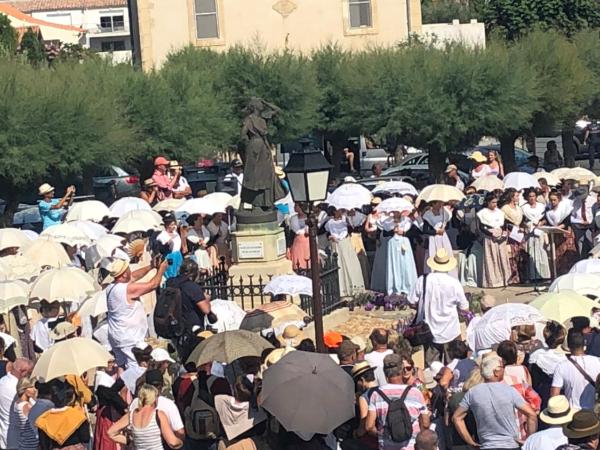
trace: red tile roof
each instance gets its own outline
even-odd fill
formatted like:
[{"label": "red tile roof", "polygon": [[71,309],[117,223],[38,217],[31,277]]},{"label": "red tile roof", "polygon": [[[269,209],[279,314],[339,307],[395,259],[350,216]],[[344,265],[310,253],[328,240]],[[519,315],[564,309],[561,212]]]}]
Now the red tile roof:
[{"label": "red tile roof", "polygon": [[87,9],[96,9],[114,7],[127,7],[127,0],[21,0],[19,1],[10,1],[13,5],[22,11],[28,13],[32,12],[45,11],[68,10]]},{"label": "red tile roof", "polygon": [[6,3],[0,3],[0,13],[10,16],[22,21],[35,25],[50,27],[65,30],[80,32],[81,33],[86,31],[81,28],[68,25],[57,24],[39,19],[34,18],[24,13],[18,9],[11,5]]}]

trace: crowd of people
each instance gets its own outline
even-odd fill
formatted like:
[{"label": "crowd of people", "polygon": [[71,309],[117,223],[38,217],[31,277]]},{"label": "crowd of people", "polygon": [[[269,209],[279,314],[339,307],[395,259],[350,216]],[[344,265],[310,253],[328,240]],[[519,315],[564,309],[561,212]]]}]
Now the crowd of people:
[{"label": "crowd of people", "polygon": [[[193,192],[178,163],[158,156],[152,178],[144,181],[141,198],[153,226],[121,233],[120,218],[142,207],[92,220],[107,233],[91,239],[89,244],[76,244],[48,231],[69,223],[74,187],[55,200],[53,187],[46,183],[39,188],[43,236],[25,235],[54,242],[61,263],[53,267],[40,267],[35,275],[5,271],[0,284],[31,282],[43,273],[68,265],[92,275],[98,292],[104,295],[105,309],[91,315],[85,305],[98,298],[75,299],[37,298],[29,305],[14,305],[0,317],[0,450],[162,449],[365,449],[396,450],[597,449],[600,442],[596,387],[600,368],[600,335],[593,310],[562,323],[512,308],[519,321],[497,320],[500,330],[484,341],[478,336],[487,317],[505,306],[488,293],[475,306],[464,286],[497,288],[529,281],[539,282],[572,270],[576,262],[589,256],[597,229],[595,217],[600,208],[592,183],[578,173],[535,173],[535,182],[512,187],[497,154],[473,152],[471,180],[464,180],[455,165],[447,166],[446,183],[430,196],[403,182],[388,182],[369,192],[351,177],[332,189],[328,200],[313,206],[318,223],[317,243],[321,254],[338,254],[340,295],[348,298],[368,289],[382,296],[399,298],[411,309],[387,328],[376,328],[368,335],[343,335],[331,329],[324,334],[325,360],[314,359],[318,345],[305,330],[305,321],[285,320],[230,348],[220,323],[228,312],[214,309],[210,295],[197,283],[222,261],[226,268],[231,262],[230,234],[235,230],[234,200],[208,212],[181,214]],[[33,377],[37,362],[56,345],[81,337],[98,342],[108,351],[106,364],[48,379]],[[280,224],[286,232],[288,256],[296,270],[309,265],[308,207],[294,203],[282,169],[274,168],[287,196],[276,203]],[[0,247],[0,270],[4,270],[27,254],[27,243]],[[301,423],[300,417],[314,415],[317,409],[329,412],[328,426]],[[244,165],[235,160],[228,178],[241,190]],[[284,402],[302,381],[301,402]],[[335,395],[319,390],[323,382],[341,388]],[[283,392],[276,408],[273,399],[275,382]],[[306,374],[300,376],[302,361],[315,361]],[[153,206],[161,215],[148,212]]]}]

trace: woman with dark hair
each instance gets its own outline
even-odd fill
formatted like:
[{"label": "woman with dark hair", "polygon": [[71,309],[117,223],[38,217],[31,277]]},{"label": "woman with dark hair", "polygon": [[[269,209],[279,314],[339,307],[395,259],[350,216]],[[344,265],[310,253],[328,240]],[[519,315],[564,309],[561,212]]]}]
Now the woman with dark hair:
[{"label": "woman with dark hair", "polygon": [[[176,218],[172,215],[166,215],[163,220],[164,230],[157,235],[156,239],[164,248],[165,259],[169,261],[169,265],[165,273],[165,278],[168,279],[177,276],[180,267],[183,261],[182,248],[182,239],[177,230],[177,223]],[[183,249],[185,252],[186,248]]]},{"label": "woman with dark hair", "polygon": [[485,196],[485,207],[477,213],[480,225],[479,230],[483,237],[484,256],[483,261],[483,266],[482,287],[489,288],[503,287],[508,285],[510,274],[510,265],[508,257],[507,232],[503,229],[505,222],[505,215],[501,210],[497,208],[498,201],[495,194],[490,193]]},{"label": "woman with dark hair", "polygon": [[549,196],[550,208],[546,213],[545,217],[548,225],[562,229],[565,234],[554,234],[553,238],[554,240],[555,252],[556,272],[555,276],[559,276],[568,273],[572,266],[576,263],[578,259],[574,236],[570,224],[570,217],[573,207],[572,202],[567,198],[563,198],[562,194],[558,191],[552,190]]},{"label": "woman with dark hair", "polygon": [[[501,197],[500,202],[500,208],[506,217],[505,225],[509,233],[512,229],[517,232],[522,232],[523,213],[519,203],[520,194],[515,188],[508,188]],[[518,241],[510,237],[507,242],[510,249],[510,258],[509,258],[511,273],[508,284],[518,284],[526,278],[524,271],[527,257],[524,250],[525,245],[524,241]]]},{"label": "woman with dark hair", "polygon": [[525,244],[527,259],[526,269],[527,273],[527,280],[534,281],[547,279],[551,278],[548,256],[546,249],[546,235],[537,228],[545,224],[544,216],[546,210],[546,206],[538,201],[538,195],[535,189],[532,188],[525,191],[524,196],[528,202],[522,207],[525,223],[526,239]]}]

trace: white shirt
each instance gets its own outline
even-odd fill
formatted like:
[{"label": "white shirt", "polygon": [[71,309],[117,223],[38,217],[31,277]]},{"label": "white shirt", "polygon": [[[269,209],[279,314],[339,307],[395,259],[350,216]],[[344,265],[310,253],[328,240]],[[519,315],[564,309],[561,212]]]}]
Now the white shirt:
[{"label": "white shirt", "polygon": [[[459,281],[446,273],[433,272],[427,276],[425,298],[419,309],[421,317],[429,326],[434,338],[434,343],[446,343],[451,341],[461,334],[460,326],[457,308],[464,310],[468,310],[469,304],[465,296],[463,288]],[[420,276],[407,299],[412,304],[416,304],[423,298],[423,276]]]},{"label": "white shirt", "polygon": [[180,235],[176,232],[175,234],[171,235],[164,229],[156,238],[160,243],[165,244],[172,242],[172,252],[176,252],[181,251],[181,239]]},{"label": "white shirt", "polygon": [[178,182],[177,187],[172,189],[173,192],[182,192],[186,190],[189,186],[189,184],[186,178],[182,176],[180,176]]},{"label": "white shirt", "polygon": [[575,199],[573,202],[573,209],[570,217],[571,223],[578,224],[584,224],[583,215],[583,205],[585,201],[585,207],[586,223],[592,223],[594,218],[592,211],[592,206],[596,200],[593,196],[589,195],[583,200],[581,199]]},{"label": "white shirt", "polygon": [[34,342],[37,347],[44,351],[48,349],[54,342],[50,337],[49,332],[49,324],[54,322],[59,319],[57,318],[42,318],[35,324],[31,330],[30,335],[31,338]]},{"label": "white shirt", "polygon": [[[571,407],[579,409],[583,408],[588,409],[594,409],[595,401],[595,389],[584,377],[574,365],[571,361],[566,360],[558,364],[555,371],[551,387],[562,388],[565,396],[569,399]],[[594,381],[600,372],[600,358],[590,355],[584,355],[580,356],[571,356]]]},{"label": "white shirt", "polygon": [[476,172],[474,168],[471,172],[471,176],[473,180],[477,180],[478,178],[486,176],[491,174],[491,170],[489,166],[486,164],[487,165],[483,165],[482,169]]},{"label": "white shirt", "polygon": [[127,299],[127,289],[128,283],[111,284],[107,288],[107,314],[109,343],[114,348],[124,348],[131,347],[144,340],[148,331],[148,324],[142,302],[135,300],[130,304]]},{"label": "white shirt", "polygon": [[[163,396],[159,396],[157,402],[157,406],[156,406],[158,410],[164,412],[168,419],[172,429],[176,431],[183,429],[184,427],[179,411],[175,403],[171,400]],[[139,399],[135,398],[130,405],[129,409],[133,411],[138,407]]]},{"label": "white shirt", "polygon": [[221,244],[225,243],[229,233],[227,224],[225,222],[221,222],[219,226],[211,220],[207,225],[207,228],[210,233],[211,237],[213,237],[219,234],[219,236],[216,240],[217,243]]},{"label": "white shirt", "polygon": [[238,195],[242,194],[241,193],[242,186],[243,182],[243,173],[240,173],[239,175],[232,172],[228,174],[224,177],[224,181],[229,181],[233,180],[236,182],[237,194]]},{"label": "white shirt", "polygon": [[374,351],[366,354],[365,359],[369,364],[370,366],[375,368],[374,374],[378,384],[380,386],[387,384],[387,381],[384,374],[383,367],[384,363],[383,363],[385,356],[392,354],[394,352],[389,349],[382,352]]},{"label": "white shirt", "polygon": [[461,191],[461,192],[464,191],[465,187],[465,186],[463,182],[459,177],[456,181],[455,187]]},{"label": "white shirt", "polygon": [[145,367],[141,367],[137,365],[131,365],[119,376],[128,390],[134,396],[136,392],[136,385],[139,378],[146,372],[147,368]]},{"label": "white shirt", "polygon": [[14,375],[9,373],[0,379],[0,448],[7,449],[7,440],[10,421],[10,413],[12,404],[15,397],[18,380]]},{"label": "white shirt", "polygon": [[303,235],[308,232],[307,220],[306,217],[300,218],[298,214],[294,214],[290,219],[290,228],[295,234],[299,235]]},{"label": "white shirt", "polygon": [[560,446],[568,443],[568,439],[564,434],[561,426],[558,426],[537,432],[528,437],[521,450],[532,450],[551,449],[555,449]]},{"label": "white shirt", "polygon": [[339,219],[335,219],[331,218],[325,225],[325,229],[332,236],[339,241],[345,239],[348,235],[348,224],[345,218]]}]

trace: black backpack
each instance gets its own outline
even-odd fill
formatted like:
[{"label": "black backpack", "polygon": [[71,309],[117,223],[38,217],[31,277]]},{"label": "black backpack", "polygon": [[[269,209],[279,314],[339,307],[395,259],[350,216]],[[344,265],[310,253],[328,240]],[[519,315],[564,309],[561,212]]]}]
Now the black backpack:
[{"label": "black backpack", "polygon": [[387,438],[395,442],[405,442],[410,440],[413,433],[411,417],[405,403],[406,398],[412,386],[408,386],[403,392],[401,397],[397,399],[391,400],[377,387],[376,391],[388,405],[388,409],[386,418],[384,431]]},{"label": "black backpack", "polygon": [[184,323],[182,313],[182,304],[181,289],[173,287],[167,287],[160,292],[157,300],[153,316],[155,331],[160,338],[171,339],[180,337],[184,332]]},{"label": "black backpack", "polygon": [[197,440],[204,440],[215,439],[220,436],[220,423],[218,413],[214,407],[214,404],[208,391],[200,387],[199,379],[193,380],[194,394],[191,403],[184,411],[185,427],[186,435],[192,439]]}]

